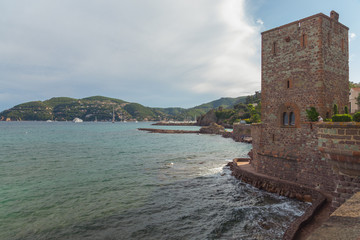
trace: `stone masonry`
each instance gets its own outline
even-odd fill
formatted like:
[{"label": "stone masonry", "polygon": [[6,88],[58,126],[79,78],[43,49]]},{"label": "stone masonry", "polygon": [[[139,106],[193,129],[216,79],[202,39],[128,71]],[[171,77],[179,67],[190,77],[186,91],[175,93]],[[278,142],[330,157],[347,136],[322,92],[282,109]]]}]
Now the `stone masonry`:
[{"label": "stone masonry", "polygon": [[335,189],[332,193],[333,199],[333,205],[335,208],[339,206],[352,196],[354,194],[360,191],[360,123],[322,123],[317,125],[318,141],[318,146],[321,153],[322,160],[328,163],[332,168],[334,175],[333,181],[335,185]]},{"label": "stone masonry", "polygon": [[[348,28],[342,24],[338,22],[339,16],[336,12],[332,11],[329,17],[321,13],[302,19],[262,33],[262,123],[253,125],[251,131],[253,142],[253,147],[251,164],[257,172],[282,179],[287,180],[331,194],[335,198],[333,208],[335,208],[349,196],[339,196],[338,189],[339,172],[335,171],[331,161],[325,157],[319,145],[319,136],[324,137],[321,143],[325,142],[326,134],[321,135],[323,126],[319,126],[315,123],[307,122],[306,110],[314,106],[323,118],[329,118],[333,115],[332,108],[334,104],[338,104],[340,113],[344,112],[344,108],[348,103],[349,58],[348,47]],[[349,178],[351,183],[353,178]]]}]

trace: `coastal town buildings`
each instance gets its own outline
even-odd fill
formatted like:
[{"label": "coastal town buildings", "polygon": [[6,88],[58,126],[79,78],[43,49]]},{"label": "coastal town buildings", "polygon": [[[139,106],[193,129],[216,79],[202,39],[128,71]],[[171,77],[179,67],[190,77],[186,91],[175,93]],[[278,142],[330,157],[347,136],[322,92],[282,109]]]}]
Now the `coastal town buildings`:
[{"label": "coastal town buildings", "polygon": [[360,93],[360,88],[351,88],[350,90],[349,97],[350,113],[354,113],[358,111],[359,111],[359,107],[357,103],[357,99],[355,98],[358,98]]}]

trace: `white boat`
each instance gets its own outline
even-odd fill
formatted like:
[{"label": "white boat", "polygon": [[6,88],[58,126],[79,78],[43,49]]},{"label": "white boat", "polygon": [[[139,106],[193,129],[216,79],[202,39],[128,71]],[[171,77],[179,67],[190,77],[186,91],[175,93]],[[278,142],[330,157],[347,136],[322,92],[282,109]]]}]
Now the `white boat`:
[{"label": "white boat", "polygon": [[52,120],[48,120],[45,122],[54,122]]},{"label": "white boat", "polygon": [[79,118],[74,118],[73,121],[75,123],[79,123],[83,122],[83,120]]}]

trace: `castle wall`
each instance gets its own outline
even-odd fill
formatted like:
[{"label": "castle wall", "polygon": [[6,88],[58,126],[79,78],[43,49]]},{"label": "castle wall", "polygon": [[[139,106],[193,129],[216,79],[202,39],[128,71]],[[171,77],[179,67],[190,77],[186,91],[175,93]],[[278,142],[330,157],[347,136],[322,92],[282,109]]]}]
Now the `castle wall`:
[{"label": "castle wall", "polygon": [[[344,113],[344,107],[348,105],[349,97],[349,93],[348,84],[344,84],[344,81],[348,82],[349,78],[349,65],[348,61],[349,57],[348,34],[348,28],[330,18],[322,18],[321,36],[322,40],[322,45],[324,72],[324,92],[326,101],[325,102],[325,108],[330,112],[329,116],[331,117],[333,104],[338,104],[340,113]],[[322,113],[322,117],[326,118],[326,113]]]},{"label": "castle wall", "polygon": [[[270,142],[273,140],[268,136],[269,130],[264,124],[257,124],[252,126],[253,147],[253,157],[251,164],[257,172],[291,181],[326,192],[333,197],[332,206],[333,211],[355,193],[360,191],[360,123],[320,123],[312,124],[308,123],[306,128],[304,125],[297,133],[295,137],[299,140],[294,148],[301,149],[297,155],[289,155],[283,150],[287,148],[282,144],[275,144],[276,140],[271,146]],[[287,138],[283,135],[286,131],[278,132],[279,137]]]},{"label": "castle wall", "polygon": [[[338,14],[334,11],[330,15],[335,17],[331,18],[322,14],[317,14],[262,33],[262,123],[252,126],[253,147],[251,164],[257,172],[282,179],[292,181],[302,185],[324,191],[333,195],[336,199],[335,204],[339,202],[337,193],[339,178],[338,174],[333,171],[333,166],[329,160],[325,158],[319,148],[319,143],[323,143],[319,136],[319,128],[317,124],[308,122],[306,110],[314,106],[323,118],[330,118],[333,114],[332,110],[334,103],[338,105],[340,114],[344,112],[344,108],[348,103],[348,56],[348,28],[338,22]],[[291,122],[289,116],[295,116]]]},{"label": "castle wall", "polygon": [[332,180],[333,176],[331,166],[325,161],[321,160],[321,154],[318,147],[317,131],[315,125],[308,123],[296,129],[284,128],[275,129],[264,124],[259,124],[252,127],[253,147],[253,158],[251,163],[257,172],[302,184],[306,186],[331,192],[335,190],[335,185]]},{"label": "castle wall", "polygon": [[338,104],[341,114],[344,108],[348,103],[348,88],[347,83],[349,79],[348,50],[348,28],[336,21],[322,14],[318,14],[262,33],[262,110],[263,122],[275,124],[279,124],[280,115],[279,106],[284,105],[284,109],[292,104],[298,108],[295,113],[299,121],[303,122],[307,121],[305,110],[314,105],[323,118],[331,117],[332,113],[332,107],[334,103]]},{"label": "castle wall", "polygon": [[279,106],[293,103],[297,106],[296,115],[300,122],[306,121],[305,109],[311,106],[320,106],[324,105],[322,73],[322,63],[317,60],[321,57],[321,46],[319,42],[320,20],[323,17],[315,15],[313,18],[289,24],[280,28],[262,33],[262,112],[263,122],[276,125],[281,125],[279,121],[281,113]]},{"label": "castle wall", "polygon": [[333,199],[332,204],[334,208],[338,207],[355,193],[360,191],[360,123],[323,123],[317,125],[318,141],[318,147],[321,153],[321,161],[325,161],[331,166],[334,176],[332,180],[336,186],[333,192],[332,191]]}]

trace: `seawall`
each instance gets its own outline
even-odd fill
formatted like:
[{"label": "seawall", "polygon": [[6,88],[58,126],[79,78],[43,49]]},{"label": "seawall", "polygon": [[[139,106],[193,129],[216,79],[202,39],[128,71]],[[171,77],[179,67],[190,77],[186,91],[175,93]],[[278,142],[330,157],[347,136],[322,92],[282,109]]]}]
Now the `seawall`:
[{"label": "seawall", "polygon": [[142,131],[146,131],[152,133],[160,133],[177,134],[197,134],[201,132],[199,131],[183,130],[177,130],[161,129],[145,128],[138,128],[138,130]]},{"label": "seawall", "polygon": [[253,149],[253,158],[251,163],[256,172],[288,181],[295,182],[304,186],[323,191],[333,197],[332,204],[332,212],[355,193],[360,191],[360,123],[302,123],[301,128],[282,128],[275,131],[272,127],[265,124],[258,124],[252,125]]},{"label": "seawall", "polygon": [[332,205],[334,210],[348,199],[354,194],[360,191],[360,123],[351,122],[347,123],[325,123],[317,124],[318,148],[321,154],[321,158],[320,161],[324,161],[328,163],[333,171],[333,181],[335,186],[332,192],[333,200]]}]

